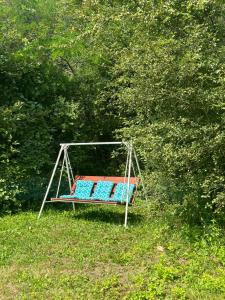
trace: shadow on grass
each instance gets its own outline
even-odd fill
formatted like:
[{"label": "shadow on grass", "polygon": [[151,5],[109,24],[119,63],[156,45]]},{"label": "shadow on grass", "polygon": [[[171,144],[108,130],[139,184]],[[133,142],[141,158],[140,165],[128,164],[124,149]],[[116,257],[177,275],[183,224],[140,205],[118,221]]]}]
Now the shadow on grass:
[{"label": "shadow on grass", "polygon": [[[78,211],[76,215],[73,216],[73,218],[79,219],[92,221],[95,222],[103,222],[112,224],[123,225],[125,216],[124,212],[111,211],[102,209],[92,210],[83,210],[83,209]],[[142,215],[130,212],[129,214],[128,212],[128,223],[131,225],[136,225],[143,222],[144,220],[143,216]]]},{"label": "shadow on grass", "polygon": [[[71,211],[72,209],[72,203],[52,202],[47,202],[44,207],[43,212],[48,211]],[[42,202],[40,202],[39,205],[28,206],[30,207],[26,208],[26,207],[22,209],[23,212],[30,211],[39,212],[41,207]],[[76,208],[83,209],[85,209],[85,205],[76,203]]]},{"label": "shadow on grass", "polygon": [[[121,211],[115,211],[119,208],[112,207],[108,208],[104,207],[95,206],[88,204],[80,204],[76,203],[76,208],[75,213],[71,215],[72,218],[80,220],[86,220],[96,222],[102,222],[119,225],[123,225],[125,216],[125,208]],[[46,203],[42,214],[45,215],[45,213],[53,212],[72,211],[72,203]],[[140,223],[144,222],[144,216],[136,212],[128,211],[128,225],[136,225]],[[38,212],[40,208],[38,209],[32,211]]]}]

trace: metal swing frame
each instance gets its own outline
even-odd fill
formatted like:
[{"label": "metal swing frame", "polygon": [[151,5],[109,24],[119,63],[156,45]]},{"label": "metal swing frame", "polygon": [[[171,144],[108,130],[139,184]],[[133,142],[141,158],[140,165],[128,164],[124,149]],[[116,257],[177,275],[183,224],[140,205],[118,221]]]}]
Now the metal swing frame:
[{"label": "metal swing frame", "polygon": [[[97,145],[95,146],[108,145],[124,145],[127,151],[126,165],[125,169],[124,180],[124,184],[127,177],[127,185],[126,198],[125,213],[124,226],[127,227],[128,212],[129,200],[129,192],[131,173],[132,169],[135,177],[136,177],[135,167],[137,168],[138,176],[139,174],[140,183],[143,189],[145,197],[146,199],[145,189],[142,176],[140,167],[135,149],[132,142],[122,142],[99,142],[77,143],[61,143],[60,148],[57,159],[55,163],[45,195],[39,212],[38,219],[41,217],[44,207],[46,203],[54,203],[54,201],[47,201],[47,197],[48,197],[51,186],[56,173],[57,168],[59,164],[61,158],[63,155],[62,165],[61,169],[55,198],[58,198],[59,191],[63,172],[65,167],[67,173],[68,181],[70,192],[72,192],[72,186],[74,178],[73,171],[71,166],[69,157],[68,152],[69,147],[74,146],[90,146]],[[73,201],[72,204],[73,210],[75,210],[75,205]],[[60,202],[69,202],[65,200]]]}]

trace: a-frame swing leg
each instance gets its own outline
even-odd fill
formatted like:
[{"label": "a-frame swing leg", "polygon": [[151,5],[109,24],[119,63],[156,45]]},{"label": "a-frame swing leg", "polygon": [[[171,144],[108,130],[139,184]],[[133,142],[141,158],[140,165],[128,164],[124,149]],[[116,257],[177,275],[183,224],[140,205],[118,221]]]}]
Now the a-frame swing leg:
[{"label": "a-frame swing leg", "polygon": [[42,203],[40,211],[38,216],[38,220],[40,218],[45,204],[46,202],[47,197],[52,183],[57,167],[62,153],[64,147],[62,146],[61,146],[56,162],[51,176],[46,192]]},{"label": "a-frame swing leg", "polygon": [[140,167],[137,156],[135,149],[133,150],[134,154],[135,161],[138,171],[141,182],[141,184],[142,186],[145,199],[146,200],[147,200],[147,196],[143,180],[143,177],[142,176]]},{"label": "a-frame swing leg", "polygon": [[[70,163],[69,157],[68,155],[67,148],[65,148],[64,151],[66,166],[67,173],[68,177],[69,189],[70,187],[70,194],[72,191],[72,186],[71,177],[72,175],[72,180],[73,178],[72,169]],[[75,210],[75,205],[72,201],[72,205],[74,212]],[[70,173],[71,171],[71,174]]]},{"label": "a-frame swing leg", "polygon": [[[71,177],[72,179],[71,184],[73,184],[74,175],[72,169],[69,157],[68,152],[67,153],[68,165],[71,173]],[[75,207],[76,207],[74,202],[72,202],[72,207],[74,212],[75,211]],[[72,191],[72,185],[71,187],[71,193]]]},{"label": "a-frame swing leg", "polygon": [[129,196],[130,182],[131,169],[132,161],[132,146],[133,145],[129,144],[128,149],[129,156],[128,165],[128,180],[127,187],[126,202],[125,213],[125,217],[124,226],[127,227],[128,211]]}]

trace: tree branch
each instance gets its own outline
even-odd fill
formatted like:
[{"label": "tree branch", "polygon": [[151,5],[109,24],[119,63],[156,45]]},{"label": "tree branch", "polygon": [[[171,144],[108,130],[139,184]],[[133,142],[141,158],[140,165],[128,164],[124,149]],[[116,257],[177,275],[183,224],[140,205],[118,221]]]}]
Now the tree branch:
[{"label": "tree branch", "polygon": [[59,58],[65,63],[66,63],[67,66],[73,75],[75,75],[75,70],[74,69],[70,63],[66,58],[60,56]]}]

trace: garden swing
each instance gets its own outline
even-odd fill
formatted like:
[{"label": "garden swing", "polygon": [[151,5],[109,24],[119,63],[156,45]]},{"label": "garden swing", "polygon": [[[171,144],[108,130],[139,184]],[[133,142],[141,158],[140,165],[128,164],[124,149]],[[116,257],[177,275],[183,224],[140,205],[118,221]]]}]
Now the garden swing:
[{"label": "garden swing", "polygon": [[[125,217],[124,226],[127,227],[128,207],[134,203],[134,198],[138,185],[141,184],[144,191],[144,186],[140,168],[136,152],[131,142],[90,142],[88,143],[64,143],[60,144],[60,148],[56,162],[44,197],[38,217],[40,218],[44,207],[46,203],[63,202],[67,203],[71,202],[75,211],[75,203],[99,204],[118,205],[125,205]],[[125,169],[125,173],[123,177],[107,176],[81,176],[77,175],[74,177],[68,153],[69,146],[92,146],[94,145],[98,146],[105,145],[124,145],[127,152],[126,164]],[[62,164],[57,188],[55,197],[53,197],[48,200],[47,199],[57,168],[61,159],[62,159]],[[70,194],[68,195],[59,195],[60,185],[61,185],[62,175],[64,170],[66,171],[68,179]],[[134,177],[131,177],[131,172],[133,169]],[[138,178],[136,175],[135,169],[138,173]]]}]

